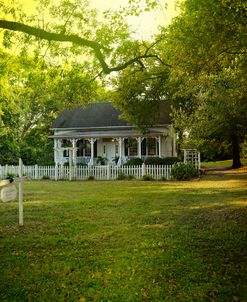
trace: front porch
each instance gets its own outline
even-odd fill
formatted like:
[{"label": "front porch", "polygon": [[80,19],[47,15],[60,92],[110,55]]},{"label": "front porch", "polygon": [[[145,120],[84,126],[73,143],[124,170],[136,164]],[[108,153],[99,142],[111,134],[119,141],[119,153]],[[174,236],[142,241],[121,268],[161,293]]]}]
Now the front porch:
[{"label": "front porch", "polygon": [[132,158],[140,158],[144,160],[148,157],[165,157],[176,156],[175,141],[171,143],[172,137],[165,135],[160,135],[156,136],[151,136],[143,137],[139,136],[133,137],[104,137],[98,138],[94,137],[86,138],[54,138],[54,160],[56,164],[64,165],[64,164],[69,163],[74,165],[79,164],[96,165],[103,164],[120,166]]}]

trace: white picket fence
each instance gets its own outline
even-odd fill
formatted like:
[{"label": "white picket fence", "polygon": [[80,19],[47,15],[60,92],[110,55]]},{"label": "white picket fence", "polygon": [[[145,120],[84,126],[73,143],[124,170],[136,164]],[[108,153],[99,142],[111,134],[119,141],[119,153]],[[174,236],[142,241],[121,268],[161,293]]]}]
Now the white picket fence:
[{"label": "white picket fence", "polygon": [[[50,179],[55,180],[86,180],[90,178],[97,180],[114,180],[119,178],[122,176],[128,177],[132,177],[136,179],[141,179],[146,175],[151,177],[156,180],[161,179],[171,179],[171,175],[172,165],[146,165],[145,164],[138,166],[102,166],[59,166],[61,165],[53,166],[40,166],[36,165],[32,166],[23,166],[23,175],[32,180]],[[0,179],[4,179],[9,175],[18,176],[18,166],[6,165],[4,166],[0,166]]]}]

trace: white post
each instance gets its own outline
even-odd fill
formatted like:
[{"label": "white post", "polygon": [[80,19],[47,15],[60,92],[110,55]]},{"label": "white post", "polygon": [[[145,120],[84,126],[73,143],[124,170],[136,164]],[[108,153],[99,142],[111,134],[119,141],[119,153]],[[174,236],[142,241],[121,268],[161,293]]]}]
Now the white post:
[{"label": "white post", "polygon": [[55,163],[55,181],[59,180],[58,179],[58,165],[59,164]]},{"label": "white post", "polygon": [[73,147],[72,160],[73,164],[76,164],[76,149],[77,151],[76,144],[77,140],[76,139],[72,139],[72,149]]},{"label": "white post", "polygon": [[107,165],[107,180],[110,180],[110,165]]},{"label": "white post", "polygon": [[144,162],[142,165],[142,178],[146,173],[146,167]]},{"label": "white post", "polygon": [[200,152],[198,152],[198,170],[202,169],[201,168],[201,159]]},{"label": "white post", "polygon": [[89,165],[93,165],[94,163],[94,142],[97,140],[93,138],[90,138],[89,143],[90,141],[91,149],[91,156],[90,160]]},{"label": "white post", "polygon": [[140,137],[137,138],[138,146],[138,157],[141,158],[141,146],[142,138]]},{"label": "white post", "polygon": [[123,152],[122,148],[123,144],[122,143],[124,139],[125,138],[120,137],[117,139],[119,146],[119,157],[117,165],[120,166],[122,165],[122,150]]},{"label": "white post", "polygon": [[187,163],[187,153],[186,149],[182,150],[184,151],[184,163]]},{"label": "white post", "polygon": [[23,166],[22,159],[19,159],[19,225],[22,226],[23,226],[23,178],[22,180],[23,174]]},{"label": "white post", "polygon": [[158,156],[161,157],[161,151],[162,153],[161,148],[161,136],[159,136],[158,139],[159,151],[157,152],[159,152]]},{"label": "white post", "polygon": [[55,139],[54,142],[54,159],[55,163],[59,164],[63,164],[63,156],[62,143],[61,139]]},{"label": "white post", "polygon": [[35,177],[34,175],[35,180],[38,180],[38,166],[36,163],[35,168]]},{"label": "white post", "polygon": [[73,150],[69,149],[68,148],[69,154],[69,179],[71,182],[72,178],[72,162]]}]

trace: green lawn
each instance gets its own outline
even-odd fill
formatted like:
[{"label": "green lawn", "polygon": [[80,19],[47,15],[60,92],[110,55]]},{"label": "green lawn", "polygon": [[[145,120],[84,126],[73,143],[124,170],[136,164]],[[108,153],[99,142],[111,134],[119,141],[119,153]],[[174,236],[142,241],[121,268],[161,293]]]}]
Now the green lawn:
[{"label": "green lawn", "polygon": [[[201,163],[201,167],[204,168],[212,168],[223,167],[230,168],[232,165],[232,160],[224,160],[222,161],[217,161],[203,162]],[[242,165],[246,166],[247,164],[247,158],[245,158],[241,159],[241,161]]]},{"label": "green lawn", "polygon": [[247,207],[247,173],[242,175],[214,176],[206,176],[201,180],[186,182],[105,181],[63,182],[25,182],[24,211],[24,227],[18,227],[18,211],[17,202],[0,203],[0,301],[53,301],[213,301],[247,301]]}]

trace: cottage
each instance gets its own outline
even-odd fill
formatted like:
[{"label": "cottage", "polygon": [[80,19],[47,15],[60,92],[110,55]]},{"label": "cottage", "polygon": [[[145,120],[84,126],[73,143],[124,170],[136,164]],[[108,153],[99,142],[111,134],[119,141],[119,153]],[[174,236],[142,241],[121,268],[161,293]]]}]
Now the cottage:
[{"label": "cottage", "polygon": [[158,124],[147,131],[145,135],[140,134],[137,129],[125,120],[120,117],[121,113],[108,102],[102,103],[94,103],[90,104],[84,108],[78,107],[73,110],[64,110],[53,123],[52,130],[55,133],[50,137],[54,139],[54,160],[56,164],[63,164],[70,161],[72,164],[85,163],[90,165],[107,163],[109,165],[122,165],[130,158],[163,157],[171,157],[176,156],[176,136],[170,124],[169,113],[165,110],[162,115]]}]

